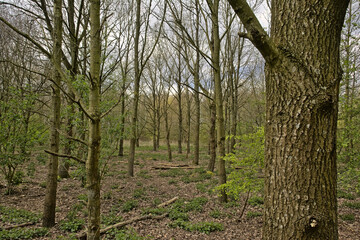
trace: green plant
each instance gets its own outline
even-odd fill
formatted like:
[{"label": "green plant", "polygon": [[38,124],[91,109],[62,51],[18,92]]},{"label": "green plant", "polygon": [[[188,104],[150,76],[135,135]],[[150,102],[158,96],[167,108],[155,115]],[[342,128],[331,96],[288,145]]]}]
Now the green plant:
[{"label": "green plant", "polygon": [[148,208],[146,209],[145,209],[142,211],[144,215],[145,214],[146,216],[146,214],[159,215],[165,214],[168,210],[165,208]]},{"label": "green plant", "polygon": [[175,184],[178,182],[174,179],[172,179],[168,181],[169,186],[170,185]]},{"label": "green plant", "polygon": [[188,231],[194,232],[192,231],[202,232],[208,234],[215,231],[222,231],[224,230],[224,226],[220,223],[212,222],[206,222],[192,223],[181,220],[175,220],[168,225],[173,228],[174,228],[178,227]]},{"label": "green plant", "polygon": [[82,219],[75,218],[70,220],[69,219],[63,220],[61,220],[59,224],[59,228],[64,231],[72,232],[76,232],[82,229],[85,224],[85,221]]},{"label": "green plant", "polygon": [[151,177],[152,176],[148,174],[150,173],[146,170],[140,170],[138,174],[136,175],[138,176],[145,179],[150,179]]},{"label": "green plant", "polygon": [[255,133],[247,134],[237,137],[240,143],[235,145],[234,153],[227,154],[223,159],[228,162],[233,170],[228,176],[228,182],[215,188],[219,193],[225,190],[228,195],[237,201],[242,193],[251,192],[256,192],[260,191],[263,187],[263,178],[259,177],[261,171],[263,167],[264,161],[264,127],[258,129]]},{"label": "green plant", "polygon": [[249,211],[248,213],[247,211],[246,217],[249,218],[253,218],[257,217],[262,216],[262,213],[261,212],[257,212]]},{"label": "green plant", "polygon": [[0,230],[0,240],[11,240],[20,239],[18,240],[25,239],[32,239],[45,236],[48,233],[48,229],[44,228],[12,228],[14,229],[6,230]]},{"label": "green plant", "polygon": [[106,226],[114,224],[119,222],[122,221],[122,218],[119,214],[118,216],[116,211],[112,211],[107,215],[101,215],[101,223]]},{"label": "green plant", "polygon": [[146,189],[144,188],[138,188],[140,189],[135,189],[134,194],[133,192],[133,197],[138,199],[143,198],[145,197],[147,193],[146,194]]},{"label": "green plant", "polygon": [[111,199],[112,197],[112,193],[113,192],[109,191],[107,192],[103,195],[103,199]]},{"label": "green plant", "polygon": [[355,220],[355,218],[354,214],[343,214],[339,216],[341,217],[340,218],[345,221],[352,222],[356,221]]},{"label": "green plant", "polygon": [[0,206],[0,221],[3,222],[13,223],[18,224],[31,222],[35,223],[39,221],[40,219],[40,215],[36,213],[30,212],[26,210],[18,209],[10,207],[8,207]]},{"label": "green plant", "polygon": [[216,209],[212,211],[209,213],[210,216],[216,219],[220,218],[225,215],[218,209]]},{"label": "green plant", "polygon": [[354,200],[355,198],[355,196],[351,193],[350,193],[340,190],[337,191],[337,196],[338,198],[342,198],[350,200]]},{"label": "green plant", "polygon": [[122,207],[122,211],[124,212],[128,212],[134,209],[138,206],[138,201],[134,200],[129,200],[125,202]]},{"label": "green plant", "polygon": [[256,196],[251,197],[248,201],[249,205],[254,206],[259,206],[264,204],[264,199],[262,197]]},{"label": "green plant", "polygon": [[344,205],[345,206],[352,209],[360,209],[360,202],[345,202]]},{"label": "green plant", "polygon": [[34,177],[36,171],[35,164],[36,163],[32,162],[27,166],[27,176],[32,177]]}]

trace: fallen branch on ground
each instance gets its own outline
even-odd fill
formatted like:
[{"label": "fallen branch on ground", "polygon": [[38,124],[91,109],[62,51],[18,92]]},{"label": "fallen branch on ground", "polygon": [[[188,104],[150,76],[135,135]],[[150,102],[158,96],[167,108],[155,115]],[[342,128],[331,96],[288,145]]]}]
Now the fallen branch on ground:
[{"label": "fallen branch on ground", "polygon": [[10,230],[15,228],[24,227],[32,225],[36,224],[34,223],[36,222],[32,222],[28,223],[24,223],[16,225],[9,226],[1,228],[4,230]]},{"label": "fallen branch on ground", "polygon": [[158,169],[162,170],[173,169],[195,169],[200,167],[198,166],[191,166],[187,164],[178,164],[178,165],[166,163],[162,163],[156,166],[153,166],[152,169]]},{"label": "fallen branch on ground", "polygon": [[[166,213],[159,216],[149,214],[149,215],[140,216],[124,221],[109,226],[100,230],[100,235],[102,235],[106,233],[108,231],[112,229],[122,227],[132,223],[144,220],[151,219],[161,219],[166,217],[170,213]],[[174,202],[179,198],[177,197],[175,197],[171,199],[156,206],[159,207],[163,207],[168,205]],[[76,237],[81,240],[85,240],[87,236],[87,233],[85,232],[80,232]]]}]

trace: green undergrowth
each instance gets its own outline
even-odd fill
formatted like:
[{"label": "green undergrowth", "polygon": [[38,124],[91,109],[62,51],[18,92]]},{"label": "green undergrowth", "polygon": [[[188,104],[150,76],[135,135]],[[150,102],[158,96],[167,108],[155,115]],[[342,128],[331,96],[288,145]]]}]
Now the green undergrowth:
[{"label": "green undergrowth", "polygon": [[355,217],[354,214],[344,214],[339,216],[341,220],[342,219],[344,221],[350,222],[354,222],[355,221]]},{"label": "green undergrowth", "polygon": [[178,227],[191,232],[197,231],[198,232],[202,232],[208,234],[214,231],[222,231],[224,228],[221,223],[211,222],[203,222],[193,223],[189,221],[189,217],[188,212],[202,212],[205,204],[208,202],[208,199],[204,197],[198,197],[189,201],[183,200],[185,199],[180,199],[173,204],[171,208],[169,214],[169,218],[173,221],[168,225],[173,228],[177,228]]},{"label": "green undergrowth", "polygon": [[75,233],[73,232],[77,232],[84,228],[85,224],[85,220],[83,219],[79,216],[84,210],[85,204],[84,205],[83,201],[72,206],[71,210],[67,213],[66,218],[60,221],[59,224],[59,228],[63,231]]},{"label": "green undergrowth", "polygon": [[40,214],[35,213],[25,210],[8,207],[0,206],[0,221],[3,222],[18,224],[25,223],[35,223],[39,221],[41,216],[40,215]]},{"label": "green undergrowth", "polygon": [[224,230],[224,226],[220,223],[214,222],[203,222],[193,223],[178,219],[180,220],[176,220],[169,224],[170,227],[174,228],[178,227],[191,232],[197,231],[195,232],[202,232],[208,234],[215,231],[222,231]]},{"label": "green undergrowth", "polygon": [[352,209],[360,209],[360,201],[356,201],[358,202],[345,202],[344,205],[345,206]]},{"label": "green undergrowth", "polygon": [[14,229],[6,230],[1,230],[0,233],[0,240],[6,240],[29,239],[33,239],[39,237],[45,236],[48,232],[49,231],[45,228],[12,228]]}]

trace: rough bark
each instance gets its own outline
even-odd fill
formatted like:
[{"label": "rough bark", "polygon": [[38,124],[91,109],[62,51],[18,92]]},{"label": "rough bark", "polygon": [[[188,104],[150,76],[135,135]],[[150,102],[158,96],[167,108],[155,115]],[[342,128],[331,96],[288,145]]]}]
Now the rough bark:
[{"label": "rough bark", "polygon": [[101,32],[100,17],[100,0],[90,0],[90,22],[91,26],[90,35],[90,82],[91,80],[89,96],[89,142],[88,155],[86,163],[86,173],[87,179],[86,186],[88,198],[87,208],[88,210],[87,235],[87,240],[98,240],[100,237],[100,174],[99,169],[100,147],[101,138],[100,127],[100,119],[101,115],[100,108],[100,77],[101,45],[100,30]]},{"label": "rough bark", "polygon": [[[56,86],[60,86],[61,80],[61,76],[59,71],[61,68],[61,63],[62,25],[62,0],[54,0],[54,17],[53,40],[53,53],[52,57],[53,69],[53,79],[54,83],[52,85],[52,111],[51,115],[52,123],[51,130],[50,147],[51,151],[57,153],[59,152],[59,134],[58,129],[60,129],[60,107],[61,103],[60,94],[60,89]],[[42,218],[42,223],[43,227],[51,227],[55,225],[55,219],[56,197],[57,185],[58,163],[58,156],[54,155],[50,155],[48,166],[47,181],[44,206],[44,210]]]},{"label": "rough bark", "polygon": [[340,36],[346,10],[349,1],[339,0],[309,1],[272,1],[271,39],[264,33],[245,1],[229,1],[237,14],[241,19],[251,37],[252,42],[260,51],[266,60],[266,103],[265,172],[265,197],[263,235],[263,239],[338,239],[337,226],[336,171],[336,136],[338,105],[339,84],[342,74],[339,55]]}]

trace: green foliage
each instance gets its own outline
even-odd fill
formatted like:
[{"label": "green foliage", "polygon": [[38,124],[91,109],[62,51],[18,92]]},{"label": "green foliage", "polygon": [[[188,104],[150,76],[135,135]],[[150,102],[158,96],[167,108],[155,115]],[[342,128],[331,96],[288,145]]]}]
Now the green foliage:
[{"label": "green foliage", "polygon": [[145,240],[152,239],[149,237],[143,237],[138,235],[135,231],[136,230],[131,229],[130,231],[128,230],[122,230],[115,234],[115,240]]},{"label": "green foliage", "polygon": [[360,209],[360,203],[359,201],[357,202],[345,202],[344,205],[345,206],[352,209]]},{"label": "green foliage", "polygon": [[108,226],[119,222],[122,221],[122,217],[119,215],[117,215],[117,211],[112,211],[107,215],[101,215],[101,223],[106,226]]},{"label": "green foliage", "polygon": [[76,232],[82,229],[85,224],[85,221],[83,219],[73,218],[75,219],[67,220],[61,220],[59,224],[59,228],[64,231],[72,232]]},{"label": "green foliage", "polygon": [[165,214],[168,210],[165,208],[149,208],[145,209],[142,211],[144,215],[149,214],[156,215],[160,215]]},{"label": "green foliage", "polygon": [[145,179],[149,179],[152,177],[148,174],[150,173],[146,170],[140,170],[138,174],[136,175],[138,176]]},{"label": "green foliage", "polygon": [[40,130],[44,127],[42,126],[37,126],[30,121],[31,111],[36,98],[36,94],[30,94],[22,90],[17,89],[13,87],[9,87],[8,92],[1,99],[5,101],[0,101],[0,170],[4,176],[7,182],[8,191],[9,195],[12,191],[12,187],[20,183],[22,179],[21,173],[19,174],[17,170],[18,166],[28,161],[30,155],[29,150],[35,143],[41,141],[41,136],[44,132]]},{"label": "green foliage", "polygon": [[1,222],[5,222],[17,224],[32,222],[38,222],[40,219],[40,215],[35,213],[30,212],[26,210],[18,209],[10,207],[8,207],[0,206],[0,220]]},{"label": "green foliage", "polygon": [[178,227],[191,232],[197,231],[198,232],[202,232],[208,234],[215,231],[222,231],[224,230],[224,226],[220,223],[212,222],[205,222],[191,223],[186,221],[180,220],[175,220],[168,225],[173,228],[174,228]]},{"label": "green foliage", "polygon": [[249,205],[254,206],[259,206],[264,204],[264,199],[262,197],[256,196],[251,197],[248,201]]},{"label": "green foliage", "polygon": [[133,197],[138,199],[143,198],[146,196],[146,189],[144,188],[138,188],[140,189],[135,189],[134,194],[133,192]]},{"label": "green foliage", "polygon": [[262,213],[261,212],[257,212],[249,211],[248,213],[247,211],[246,217],[249,218],[253,218],[257,217],[262,216]]},{"label": "green foliage", "polygon": [[169,218],[172,220],[178,221],[176,220],[188,221],[189,219],[189,218],[188,214],[178,209],[172,209],[169,214]]},{"label": "green foliage", "polygon": [[224,212],[223,214],[219,209],[216,209],[212,211],[209,213],[210,216],[216,219],[220,218],[224,216]]},{"label": "green foliage", "polygon": [[353,194],[340,190],[337,191],[337,196],[338,198],[342,198],[350,200],[354,200],[355,198],[355,196]]},{"label": "green foliage", "polygon": [[255,133],[247,134],[237,137],[240,143],[236,144],[234,153],[231,153],[225,156],[224,160],[230,163],[231,167],[234,170],[228,175],[228,179],[227,183],[220,185],[214,189],[219,192],[225,190],[228,195],[236,200],[240,198],[240,194],[247,192],[256,192],[260,191],[263,187],[263,178],[260,178],[259,175],[263,167],[264,161],[264,128],[259,128]]},{"label": "green foliage", "polygon": [[128,212],[136,208],[137,206],[138,208],[139,203],[138,205],[138,201],[134,200],[129,200],[125,202],[122,207],[122,211],[124,212]]},{"label": "green foliage", "polygon": [[33,162],[29,163],[29,164],[27,168],[27,176],[32,177],[34,177],[36,171],[35,164],[36,163]]},{"label": "green foliage", "polygon": [[45,228],[12,228],[14,229],[6,230],[0,230],[0,240],[13,240],[20,239],[18,240],[28,239],[32,239],[45,236],[48,232],[49,231]]},{"label": "green foliage", "polygon": [[60,229],[64,231],[72,232],[76,232],[80,230],[84,227],[85,223],[85,221],[84,220],[79,218],[78,215],[79,211],[81,211],[84,207],[85,205],[82,203],[78,203],[74,205],[73,205],[71,209],[68,213],[66,217],[66,219],[60,221],[59,226]]},{"label": "green foliage", "polygon": [[343,191],[350,192],[354,192],[358,194],[359,196],[360,192],[360,170],[354,167],[348,166],[350,165],[344,165],[346,166],[339,167],[338,174],[338,188]]},{"label": "green foliage", "polygon": [[355,220],[355,218],[354,214],[343,214],[339,216],[341,217],[340,218],[345,221],[352,222],[356,221]]}]

